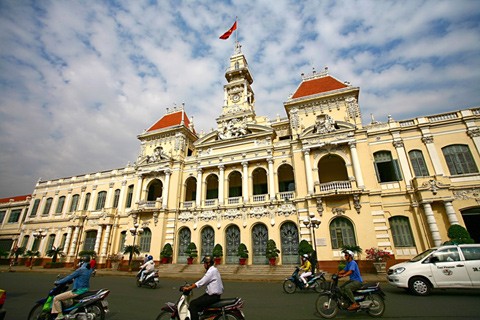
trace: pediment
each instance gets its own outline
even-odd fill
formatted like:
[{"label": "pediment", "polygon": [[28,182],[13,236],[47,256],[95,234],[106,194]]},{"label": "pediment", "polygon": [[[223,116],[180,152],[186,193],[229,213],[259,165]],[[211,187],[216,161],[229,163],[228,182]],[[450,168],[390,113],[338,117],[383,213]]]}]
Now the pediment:
[{"label": "pediment", "polygon": [[256,137],[264,135],[274,135],[274,130],[270,127],[253,124],[247,124],[239,128],[234,128],[236,127],[218,129],[211,132],[196,141],[194,144],[197,147],[204,144],[214,143],[229,142],[236,141],[239,139],[244,139]]},{"label": "pediment", "polygon": [[305,138],[314,136],[317,137],[323,135],[327,135],[329,136],[339,134],[344,134],[350,132],[356,131],[356,125],[343,121],[336,121],[332,118],[327,115],[323,117],[317,117],[315,124],[308,127],[303,130],[300,136],[301,138]]}]

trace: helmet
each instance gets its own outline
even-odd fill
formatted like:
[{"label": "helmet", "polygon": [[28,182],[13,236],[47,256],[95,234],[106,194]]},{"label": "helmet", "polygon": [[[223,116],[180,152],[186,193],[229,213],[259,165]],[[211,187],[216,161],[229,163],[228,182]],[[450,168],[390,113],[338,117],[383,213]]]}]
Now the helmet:
[{"label": "helmet", "polygon": [[82,256],[82,257],[81,261],[87,263],[91,262],[90,261],[90,256],[86,255],[87,256]]},{"label": "helmet", "polygon": [[302,258],[307,259],[309,258],[308,254],[303,254]]},{"label": "helmet", "polygon": [[153,256],[151,255],[149,255],[148,258],[149,262],[151,260],[153,260]]},{"label": "helmet", "polygon": [[342,253],[349,255],[350,255],[353,259],[354,255],[353,251],[349,250],[343,250]]},{"label": "helmet", "polygon": [[202,260],[202,261],[204,264],[208,264],[209,266],[213,266],[214,264],[214,259],[213,261],[212,257],[207,255],[208,256],[205,256]]}]

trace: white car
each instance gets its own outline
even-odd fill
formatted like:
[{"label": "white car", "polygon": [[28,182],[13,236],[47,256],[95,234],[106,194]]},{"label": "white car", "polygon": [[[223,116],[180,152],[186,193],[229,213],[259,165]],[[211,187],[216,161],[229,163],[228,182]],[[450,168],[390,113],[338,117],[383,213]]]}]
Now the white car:
[{"label": "white car", "polygon": [[387,278],[390,284],[399,288],[405,288],[414,294],[419,295],[428,295],[432,288],[480,288],[480,244],[464,244],[460,245],[445,245],[440,247],[427,250],[418,255],[409,261],[397,264],[389,268]]}]

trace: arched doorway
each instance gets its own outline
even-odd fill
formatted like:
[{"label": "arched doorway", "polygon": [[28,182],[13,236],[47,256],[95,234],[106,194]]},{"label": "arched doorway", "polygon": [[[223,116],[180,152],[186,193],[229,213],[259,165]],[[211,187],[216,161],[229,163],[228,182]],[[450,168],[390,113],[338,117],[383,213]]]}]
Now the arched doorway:
[{"label": "arched doorway", "polygon": [[268,239],[268,231],[267,227],[263,224],[258,223],[254,226],[252,230],[253,257],[252,261],[254,265],[255,264],[268,264],[268,261],[266,257],[266,247]]},{"label": "arched doorway", "polygon": [[187,256],[185,253],[185,251],[187,247],[191,241],[191,231],[187,228],[182,228],[179,232],[178,248],[177,255],[177,263],[186,263],[187,261]]},{"label": "arched doorway", "polygon": [[318,166],[319,182],[322,183],[337,181],[348,181],[349,179],[344,160],[340,156],[333,154],[329,154],[319,159]]},{"label": "arched doorway", "polygon": [[212,227],[208,226],[202,230],[201,235],[201,255],[202,257],[206,255],[212,255],[214,246],[215,237],[215,233]]},{"label": "arched doorway", "polygon": [[235,225],[230,225],[226,230],[225,237],[226,235],[226,258],[225,260],[227,264],[238,264],[239,257],[237,255],[238,247],[240,243],[240,231],[239,227]]},{"label": "arched doorway", "polygon": [[476,207],[474,208],[467,209],[465,210],[461,210],[461,212],[466,228],[469,233],[471,237],[471,238],[475,240],[475,243],[480,243],[480,207]]},{"label": "arched doorway", "polygon": [[161,181],[157,179],[155,179],[149,184],[148,191],[147,201],[155,201],[162,196],[163,185]]},{"label": "arched doorway", "polygon": [[292,222],[287,222],[282,225],[280,229],[281,241],[282,264],[298,264],[299,262],[298,248],[299,244],[299,240],[298,229],[296,225]]}]

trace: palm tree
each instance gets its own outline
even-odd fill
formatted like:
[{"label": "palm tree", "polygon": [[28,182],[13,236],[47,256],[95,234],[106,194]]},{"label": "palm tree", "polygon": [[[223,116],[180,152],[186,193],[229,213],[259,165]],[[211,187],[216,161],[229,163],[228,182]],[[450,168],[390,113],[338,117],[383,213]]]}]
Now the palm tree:
[{"label": "palm tree", "polygon": [[46,252],[46,255],[50,257],[52,257],[52,263],[56,263],[57,259],[57,256],[64,256],[65,254],[63,251],[63,247],[61,248],[57,248],[54,246],[52,246],[52,248]]},{"label": "palm tree", "polygon": [[23,255],[29,258],[30,262],[30,269],[32,269],[33,265],[33,258],[36,257],[40,256],[40,252],[38,251],[27,250]]},{"label": "palm tree", "polygon": [[140,247],[137,245],[126,245],[124,249],[124,254],[129,254],[129,267],[131,270],[131,263],[133,255],[137,255],[140,254]]},{"label": "palm tree", "polygon": [[14,250],[13,249],[11,253],[15,258],[15,263],[17,263],[18,259],[19,256],[24,254],[26,250],[26,248],[24,247],[19,247]]}]

